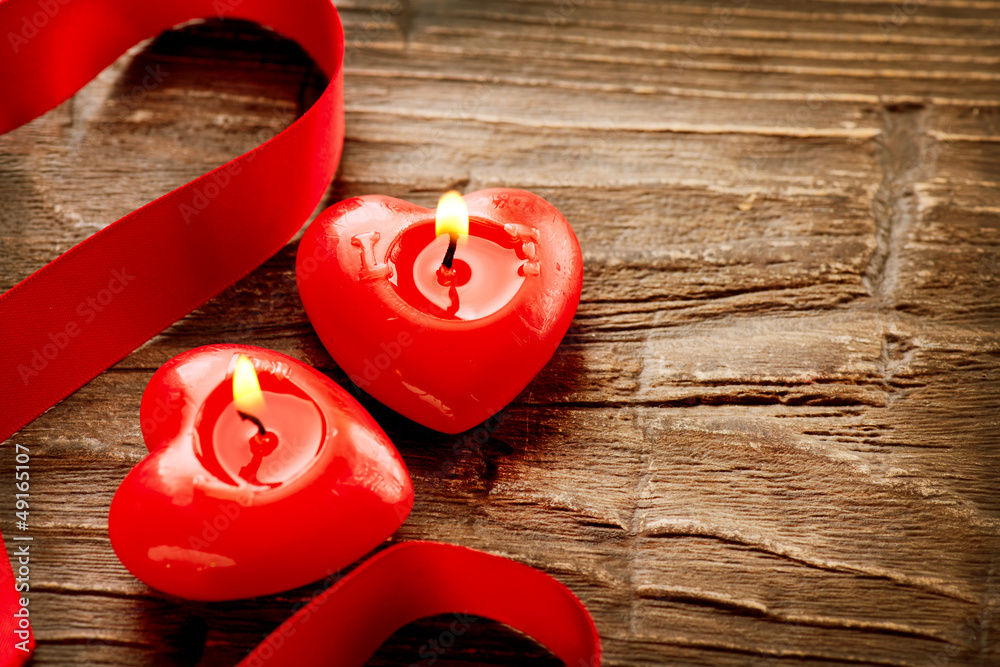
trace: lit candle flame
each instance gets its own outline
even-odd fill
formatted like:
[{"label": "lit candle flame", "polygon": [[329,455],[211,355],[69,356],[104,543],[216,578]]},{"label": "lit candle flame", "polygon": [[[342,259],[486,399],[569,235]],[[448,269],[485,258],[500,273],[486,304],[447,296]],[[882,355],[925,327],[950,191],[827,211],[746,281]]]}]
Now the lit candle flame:
[{"label": "lit candle flame", "polygon": [[264,399],[253,363],[246,355],[239,355],[233,375],[233,396],[235,405],[238,411],[250,414],[257,414],[264,406]]},{"label": "lit candle flame", "polygon": [[468,235],[469,226],[468,217],[468,209],[460,193],[456,191],[449,191],[442,196],[439,201],[436,214],[435,235],[448,234],[464,237]]}]

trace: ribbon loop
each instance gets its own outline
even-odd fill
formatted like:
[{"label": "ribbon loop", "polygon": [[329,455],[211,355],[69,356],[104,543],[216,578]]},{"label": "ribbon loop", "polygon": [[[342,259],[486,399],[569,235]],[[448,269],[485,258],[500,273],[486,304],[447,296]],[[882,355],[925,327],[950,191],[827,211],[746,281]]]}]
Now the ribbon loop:
[{"label": "ribbon loop", "polygon": [[[0,297],[0,443],[159,332],[263,263],[290,239],[316,207],[334,175],[343,145],[343,30],[332,0],[298,0],[280,3],[269,0],[225,0],[228,15],[266,25],[301,44],[328,76],[329,83],[317,102],[289,127],[262,145],[116,221],[24,279]],[[177,0],[148,4],[131,0],[0,0],[0,133],[12,130],[62,103],[135,43],[186,21],[219,15],[220,0]],[[31,653],[14,647],[23,622],[14,616],[21,608],[9,562],[0,560],[0,665],[23,665]],[[219,191],[208,201],[203,194],[210,183]],[[101,302],[100,310],[85,307],[91,301]],[[198,210],[198,216],[184,216],[185,210]]]},{"label": "ribbon loop", "polygon": [[[63,102],[134,43],[183,22],[220,13],[265,25],[300,43],[330,78],[318,101],[284,131],[262,145],[116,221],[29,276],[0,297],[0,442],[159,332],[264,262],[292,237],[319,202],[335,172],[343,144],[343,30],[332,0],[178,0],[146,4],[131,0],[0,0],[0,64],[0,133],[11,130]],[[320,664],[359,665],[397,628],[420,617],[451,611],[491,617],[533,636],[572,667],[593,667],[600,663],[600,643],[593,621],[579,600],[560,582],[526,565],[456,546],[428,543],[407,543],[382,551],[297,613],[243,661],[243,666]],[[19,600],[9,562],[0,557],[0,665],[22,665],[29,659],[33,638],[25,651],[14,648]],[[106,293],[115,295],[93,318],[81,314],[79,305]],[[206,183],[215,183],[219,192],[206,203],[202,191]],[[183,214],[187,206],[200,212],[192,218]]]},{"label": "ribbon loop", "polygon": [[407,542],[390,547],[364,562],[338,583],[323,592],[286,621],[248,655],[237,667],[295,667],[312,664],[361,667],[393,632],[416,619],[446,613],[460,613],[491,618],[519,630],[551,650],[570,667],[599,667],[602,656],[598,632],[588,611],[567,587],[543,572],[517,562],[464,547],[432,542]]},{"label": "ribbon loop", "polygon": [[[159,332],[260,265],[290,239],[316,207],[335,173],[343,144],[343,31],[335,8],[329,0],[302,0],[281,4],[263,0],[243,0],[233,7],[233,16],[268,25],[303,45],[330,79],[318,101],[283,132],[258,147],[116,221],[29,276],[0,297],[0,442]],[[212,0],[186,0],[148,5],[127,0],[75,0],[64,5],[54,1],[53,15],[17,48],[0,48],[0,87],[5,100],[0,109],[0,132],[7,131],[65,100],[132,44],[185,21],[215,14]],[[20,30],[39,5],[22,0],[0,1],[0,36]],[[89,300],[108,302],[98,311],[80,307]],[[209,199],[203,195],[210,185],[215,196]]]}]

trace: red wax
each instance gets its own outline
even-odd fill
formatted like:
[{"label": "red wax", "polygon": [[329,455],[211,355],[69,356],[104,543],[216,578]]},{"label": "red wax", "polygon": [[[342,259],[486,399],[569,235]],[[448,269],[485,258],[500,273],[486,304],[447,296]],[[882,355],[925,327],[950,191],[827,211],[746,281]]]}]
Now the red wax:
[{"label": "red wax", "polygon": [[441,264],[448,244],[448,234],[435,236],[434,220],[414,225],[399,235],[397,242],[388,252],[394,271],[387,279],[402,299],[417,310],[442,319],[470,321],[491,315],[509,303],[524,283],[523,265],[526,261],[522,242],[512,239],[500,226],[478,219],[471,219],[470,234],[459,243],[451,271],[445,269]]},{"label": "red wax", "polygon": [[[155,373],[143,396],[141,415],[143,436],[151,453],[126,476],[110,505],[109,532],[116,554],[133,574],[152,587],[182,597],[205,600],[226,600],[270,594],[304,585],[350,564],[389,537],[409,514],[414,494],[405,466],[388,437],[355,400],[321,373],[291,358],[269,350],[237,345],[218,345],[195,349],[172,359]],[[233,401],[232,375],[237,355],[252,359],[264,398],[264,407],[253,414],[265,431],[241,415]]]},{"label": "red wax", "polygon": [[233,484],[247,483],[262,486],[275,486],[284,482],[306,467],[318,455],[325,428],[322,415],[316,403],[292,382],[283,381],[269,372],[258,373],[264,399],[264,408],[254,413],[267,430],[262,435],[252,421],[242,418],[233,402],[231,382],[223,382],[208,396],[197,427],[196,451],[203,465],[218,478]]},{"label": "red wax", "polygon": [[332,356],[358,386],[405,416],[448,434],[464,431],[492,416],[510,402],[550,359],[576,312],[582,284],[582,259],[578,241],[564,217],[550,204],[532,193],[494,188],[465,195],[470,217],[469,237],[459,242],[451,273],[440,270],[449,236],[434,236],[434,211],[385,196],[366,196],[343,201],[322,213],[305,234],[298,251],[296,273],[300,294],[312,324]]}]

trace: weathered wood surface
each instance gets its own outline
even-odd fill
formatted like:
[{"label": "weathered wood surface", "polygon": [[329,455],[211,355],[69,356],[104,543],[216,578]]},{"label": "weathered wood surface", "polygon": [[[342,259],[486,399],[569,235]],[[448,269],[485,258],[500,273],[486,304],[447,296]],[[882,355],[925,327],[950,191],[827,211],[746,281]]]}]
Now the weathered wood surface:
[{"label": "weathered wood surface", "polygon": [[[1000,169],[1000,3],[990,0],[810,0],[636,1],[593,0],[357,2],[340,3],[348,34],[346,147],[328,202],[375,191],[431,205],[443,190],[507,186],[531,189],[557,204],[574,226],[587,259],[582,304],[558,355],[511,406],[480,452],[412,424],[365,397],[365,403],[398,445],[414,479],[418,502],[395,540],[436,539],[477,547],[537,566],[566,582],[589,606],[601,631],[608,665],[1000,665]],[[318,588],[227,605],[186,603],[147,589],[118,564],[106,536],[106,509],[119,482],[144,453],[138,422],[139,394],[156,367],[180,351],[211,342],[244,342],[270,347],[307,361],[347,384],[313,333],[294,288],[294,241],[267,264],[133,354],[16,435],[0,452],[0,520],[13,521],[13,442],[31,447],[34,548],[31,607],[39,644],[36,665],[232,664]],[[192,26],[135,49],[66,104],[0,140],[0,289],[5,289],[114,219],[236,155],[286,126],[318,90],[314,69],[290,44],[242,25]],[[545,661],[544,653],[500,627],[483,621],[437,659],[437,665]],[[376,664],[428,664],[426,649],[446,628],[447,619],[405,628],[378,654]],[[149,65],[169,74],[153,91],[134,92]]]}]

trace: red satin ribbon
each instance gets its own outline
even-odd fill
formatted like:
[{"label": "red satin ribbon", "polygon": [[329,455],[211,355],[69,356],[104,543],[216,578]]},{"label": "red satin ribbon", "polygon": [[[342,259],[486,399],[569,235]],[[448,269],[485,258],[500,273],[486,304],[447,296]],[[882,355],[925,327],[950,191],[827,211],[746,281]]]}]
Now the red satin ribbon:
[{"label": "red satin ribbon", "polygon": [[[9,131],[64,101],[136,42],[190,19],[214,15],[219,4],[231,9],[227,16],[254,20],[300,42],[331,80],[319,100],[285,131],[251,151],[118,220],[54,260],[0,296],[0,442],[162,330],[264,262],[289,240],[316,206],[335,173],[343,142],[343,32],[331,0],[174,0],[150,3],[127,0],[7,0],[0,2],[0,133]],[[23,43],[10,35],[31,35]],[[42,24],[32,32],[24,26]]]},{"label": "red satin ribbon", "polygon": [[[0,442],[159,332],[264,262],[292,237],[320,201],[335,172],[343,144],[343,29],[331,0],[175,0],[148,3],[135,0],[0,0],[0,134],[16,128],[63,102],[135,43],[191,19],[218,16],[251,20],[270,27],[300,43],[329,77],[329,84],[318,101],[286,130],[253,150],[116,221],[29,276],[0,297]],[[12,623],[20,597],[8,583],[0,581],[0,665],[22,664],[28,654],[15,648]],[[13,577],[5,558],[0,564],[0,579]]]},{"label": "red satin ribbon", "polygon": [[322,593],[286,621],[247,656],[237,667],[299,667],[303,665],[333,665],[345,667],[362,666],[380,645],[397,629],[422,617],[450,612],[492,618],[523,632],[551,650],[570,667],[597,667],[602,657],[598,632],[586,608],[567,587],[545,573],[519,563],[460,546],[428,542],[407,542],[390,547],[365,562],[339,582]]},{"label": "red satin ribbon", "polygon": [[[319,100],[285,131],[253,150],[118,220],[25,279],[0,297],[0,442],[159,332],[261,264],[287,242],[319,202],[337,167],[343,142],[343,31],[331,0],[175,0],[149,4],[134,0],[0,0],[0,133],[11,130],[61,103],[138,41],[189,20],[223,14],[264,24],[300,43],[331,79]],[[382,552],[304,608],[259,646],[243,663],[302,665],[332,660],[336,664],[360,664],[396,628],[421,616],[452,611],[493,617],[533,636],[573,667],[599,665],[601,644],[589,614],[569,590],[547,575],[517,563],[459,547],[411,542]],[[24,664],[29,654],[15,648],[19,599],[8,560],[0,557],[0,666]]]}]

